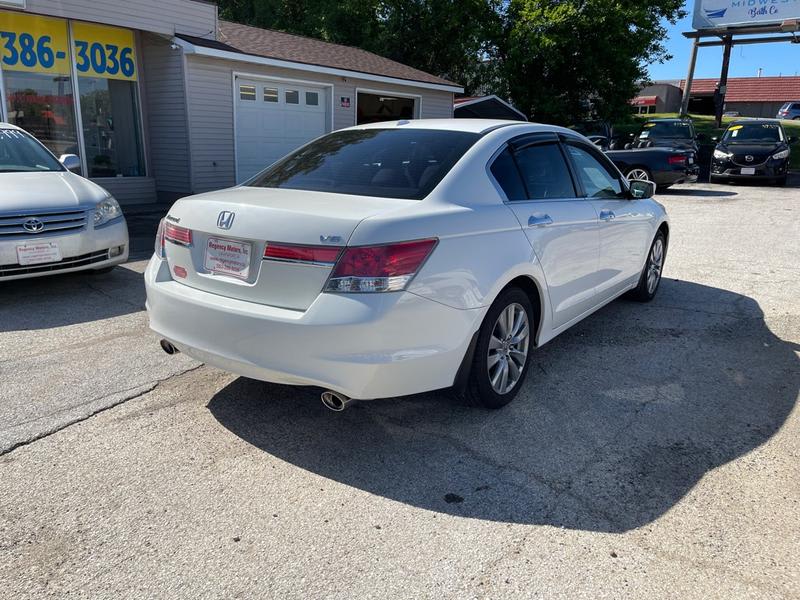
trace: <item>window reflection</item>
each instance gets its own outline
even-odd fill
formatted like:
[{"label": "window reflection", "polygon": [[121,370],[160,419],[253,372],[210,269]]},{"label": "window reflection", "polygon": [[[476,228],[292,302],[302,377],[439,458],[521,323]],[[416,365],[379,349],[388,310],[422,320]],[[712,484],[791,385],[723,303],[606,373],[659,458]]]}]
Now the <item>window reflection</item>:
[{"label": "window reflection", "polygon": [[7,117],[9,122],[24,129],[33,135],[57,156],[68,153],[79,155],[76,129],[73,87],[69,76],[11,71],[4,71],[3,75],[5,84],[7,103]]},{"label": "window reflection", "polygon": [[139,113],[136,82],[101,78],[79,77],[80,105],[89,177],[144,176],[144,164],[140,131]]}]

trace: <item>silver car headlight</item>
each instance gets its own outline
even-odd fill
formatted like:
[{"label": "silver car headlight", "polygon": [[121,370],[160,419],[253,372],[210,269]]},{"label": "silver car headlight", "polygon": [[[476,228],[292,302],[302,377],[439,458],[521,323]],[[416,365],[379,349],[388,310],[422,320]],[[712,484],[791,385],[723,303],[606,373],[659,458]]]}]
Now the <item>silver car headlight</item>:
[{"label": "silver car headlight", "polygon": [[781,151],[773,155],[772,158],[776,160],[780,160],[784,159],[788,157],[790,153],[790,151],[787,147],[787,149]]},{"label": "silver car headlight", "polygon": [[96,228],[109,222],[122,216],[122,211],[119,204],[112,196],[108,196],[107,198],[97,204],[95,209],[93,221]]},{"label": "silver car headlight", "polygon": [[726,152],[716,149],[715,149],[713,153],[713,157],[716,159],[728,159],[728,158],[732,157],[732,153]]}]

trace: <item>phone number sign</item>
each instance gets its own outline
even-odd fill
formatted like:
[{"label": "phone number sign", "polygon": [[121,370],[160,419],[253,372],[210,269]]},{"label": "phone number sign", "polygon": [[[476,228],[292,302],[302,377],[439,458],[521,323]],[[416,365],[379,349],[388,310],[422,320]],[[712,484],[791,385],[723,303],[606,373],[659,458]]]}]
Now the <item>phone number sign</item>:
[{"label": "phone number sign", "polygon": [[84,23],[75,22],[72,26],[76,67],[79,75],[112,79],[133,80],[137,79],[134,35],[132,31],[120,28]]},{"label": "phone number sign", "polygon": [[[71,72],[68,26],[66,20],[0,11],[0,65],[5,70],[66,75]],[[136,81],[137,74],[134,35],[132,31],[114,27],[75,22],[72,27],[73,43],[72,55],[79,76]]]},{"label": "phone number sign", "polygon": [[68,29],[66,21],[17,13],[2,11],[0,15],[0,64],[4,70],[62,74],[65,75],[70,73]]}]

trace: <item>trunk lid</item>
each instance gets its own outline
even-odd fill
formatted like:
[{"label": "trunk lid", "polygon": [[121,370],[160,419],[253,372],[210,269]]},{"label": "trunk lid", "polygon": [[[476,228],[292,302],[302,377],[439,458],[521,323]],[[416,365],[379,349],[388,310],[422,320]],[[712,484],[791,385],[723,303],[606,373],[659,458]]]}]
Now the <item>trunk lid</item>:
[{"label": "trunk lid", "polygon": [[[332,264],[263,259],[266,246],[270,243],[324,247],[344,247],[358,224],[366,218],[406,207],[416,200],[401,200],[284,189],[239,187],[182,199],[170,209],[166,222],[192,231],[192,243],[188,247],[166,241],[166,253],[175,281],[188,286],[224,296],[272,306],[298,310],[306,310],[320,293],[332,269]],[[176,267],[183,268],[186,276],[176,276]],[[230,274],[240,268],[238,276]]]}]

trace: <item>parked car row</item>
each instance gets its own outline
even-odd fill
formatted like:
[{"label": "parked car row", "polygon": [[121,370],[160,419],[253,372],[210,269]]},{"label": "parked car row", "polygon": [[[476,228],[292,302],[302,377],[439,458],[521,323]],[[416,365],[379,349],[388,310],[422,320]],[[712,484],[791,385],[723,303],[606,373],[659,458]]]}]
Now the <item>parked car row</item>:
[{"label": "parked car row", "polygon": [[[663,190],[673,184],[697,181],[700,170],[698,141],[704,141],[704,134],[697,134],[691,119],[651,119],[644,123],[639,132],[628,140],[615,136],[610,125],[594,123],[575,128],[587,132],[590,140],[603,150],[629,179],[647,179],[653,181]],[[750,180],[785,185],[787,180],[791,150],[790,145],[797,140],[787,135],[780,121],[769,119],[742,119],[731,122],[721,137],[710,138],[715,144],[710,167],[710,182],[720,182]]]}]

